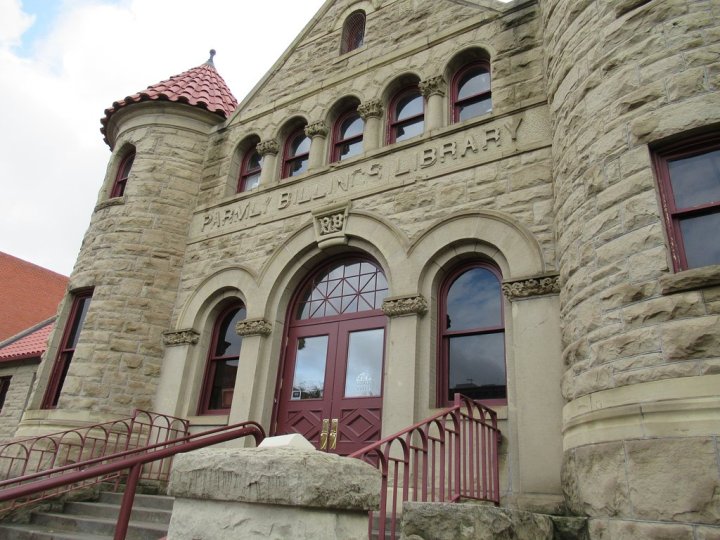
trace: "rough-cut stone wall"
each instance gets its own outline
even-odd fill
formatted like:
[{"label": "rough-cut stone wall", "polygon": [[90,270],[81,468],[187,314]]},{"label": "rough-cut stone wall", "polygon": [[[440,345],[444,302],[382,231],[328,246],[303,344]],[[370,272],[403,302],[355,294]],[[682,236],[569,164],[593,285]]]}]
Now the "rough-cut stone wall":
[{"label": "rough-cut stone wall", "polygon": [[24,360],[24,361],[2,366],[0,370],[0,377],[12,377],[5,401],[0,412],[0,444],[9,441],[14,435],[23,413],[28,399],[38,366],[38,360]]},{"label": "rough-cut stone wall", "polygon": [[[691,290],[672,286],[687,278],[671,275],[648,143],[695,128],[720,122],[720,4],[712,0],[540,0],[545,34],[548,93],[554,131],[553,146],[558,260],[562,285],[561,308],[566,373],[562,385],[563,396],[572,402],[586,396],[595,407],[611,407],[612,403],[592,396],[601,391],[660,380],[693,377],[695,382],[720,371],[720,348],[717,280],[702,279],[718,273],[719,268],[702,269]],[[710,421],[701,430],[687,411],[685,432],[700,436],[676,440],[669,423],[627,427],[624,435],[587,435],[584,447],[566,440],[565,489],[571,509],[588,515],[644,520],[719,523],[720,474],[717,451],[717,430]],[[618,523],[614,534],[595,532],[596,538],[663,537],[656,534],[633,536]],[[668,380],[667,395],[637,391],[644,401],[671,400],[675,383]],[[587,430],[605,429],[614,412],[607,410],[604,419],[587,424]],[[717,392],[690,394],[684,397],[712,399]],[[630,417],[637,412],[623,409]]]},{"label": "rough-cut stone wall", "polygon": [[[85,410],[124,416],[136,408],[150,408],[155,392],[163,355],[162,332],[168,330],[184,254],[189,220],[197,197],[201,167],[207,148],[207,136],[198,131],[198,127],[212,122],[203,116],[191,130],[188,118],[174,117],[173,104],[158,109],[147,107],[148,121],[158,118],[151,113],[164,112],[164,124],[142,126],[143,120],[133,116],[130,121],[132,128],[120,134],[116,149],[130,142],[136,147],[136,156],[121,204],[108,204],[106,191],[101,193],[70,281],[71,288],[93,286],[94,290],[86,320],[59,401],[58,409]],[[130,106],[133,115],[146,104]]]}]

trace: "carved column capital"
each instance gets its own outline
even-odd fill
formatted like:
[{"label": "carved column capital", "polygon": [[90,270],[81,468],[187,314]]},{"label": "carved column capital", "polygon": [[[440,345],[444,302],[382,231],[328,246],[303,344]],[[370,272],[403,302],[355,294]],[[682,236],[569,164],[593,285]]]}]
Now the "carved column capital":
[{"label": "carved column capital", "polygon": [[554,274],[534,277],[502,283],[502,290],[506,297],[511,301],[519,299],[537,296],[557,294],[560,292],[560,284],[558,275]]},{"label": "carved column capital", "polygon": [[174,331],[168,331],[163,333],[163,342],[165,346],[194,345],[198,343],[199,339],[199,333],[191,328],[189,329],[185,329]]},{"label": "carved column capital", "polygon": [[256,149],[258,153],[262,156],[268,155],[269,154],[274,155],[278,154],[279,150],[279,146],[278,142],[274,139],[267,139],[257,144]]},{"label": "carved column capital", "polygon": [[422,295],[415,295],[413,296],[403,296],[386,298],[383,302],[382,307],[382,311],[389,317],[395,317],[407,315],[417,315],[421,316],[428,312],[428,303]]},{"label": "carved column capital", "polygon": [[426,99],[433,95],[437,95],[444,96],[446,92],[446,82],[443,76],[439,74],[439,76],[432,77],[420,82],[419,87],[422,94]]},{"label": "carved column capital", "polygon": [[373,117],[381,117],[383,113],[382,101],[375,99],[369,100],[360,104],[357,109],[358,113],[363,120]]},{"label": "carved column capital", "polygon": [[256,319],[246,319],[238,322],[235,329],[238,335],[243,337],[260,335],[258,336],[268,336],[272,330],[272,324],[261,317]]},{"label": "carved column capital", "polygon": [[305,134],[309,137],[313,138],[319,136],[326,137],[328,133],[328,129],[324,121],[318,121],[307,125],[304,130]]}]

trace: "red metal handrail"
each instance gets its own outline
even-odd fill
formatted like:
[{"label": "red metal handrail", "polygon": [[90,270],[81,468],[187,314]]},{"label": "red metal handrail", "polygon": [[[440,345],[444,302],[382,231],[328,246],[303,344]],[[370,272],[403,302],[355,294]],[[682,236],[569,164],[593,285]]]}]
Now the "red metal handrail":
[{"label": "red metal handrail", "polygon": [[0,445],[0,479],[7,479],[31,474],[65,464],[83,461],[93,458],[182,436],[188,434],[189,422],[181,418],[137,409],[131,417],[39,436],[16,440]]},{"label": "red metal handrail", "polygon": [[[37,473],[27,477],[11,479],[0,483],[0,503],[31,497],[36,494],[62,488],[74,484],[82,484],[89,480],[109,477],[129,469],[127,482],[120,509],[115,531],[114,540],[125,540],[137,485],[145,465],[159,461],[161,462],[177,454],[186,452],[247,436],[254,436],[256,446],[264,439],[265,433],[262,427],[254,422],[245,422],[217,428],[204,432],[125,451]],[[20,484],[13,487],[5,487],[13,483]]]},{"label": "red metal handrail", "polygon": [[[498,449],[501,438],[495,411],[464,396],[456,394],[454,405],[398,433],[385,438],[350,455],[376,466],[382,472],[381,495],[377,536],[384,540],[388,526],[391,537],[396,537],[398,504],[407,501],[438,502],[456,502],[463,498],[488,501],[500,504]],[[369,533],[372,538],[373,515],[371,511]]]}]

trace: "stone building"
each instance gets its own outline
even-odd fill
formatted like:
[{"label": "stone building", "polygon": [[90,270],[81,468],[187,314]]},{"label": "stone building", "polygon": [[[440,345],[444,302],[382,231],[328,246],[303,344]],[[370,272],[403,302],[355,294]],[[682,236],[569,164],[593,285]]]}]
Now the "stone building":
[{"label": "stone building", "polygon": [[720,4],[715,0],[519,0],[506,4],[489,0],[328,0],[253,91],[238,105],[211,61],[111,105],[101,128],[112,154],[92,219],[18,435],[113,419],[139,407],[190,418],[194,429],[252,419],[274,434],[297,431],[317,443],[324,420],[338,419],[339,452],[344,454],[429,416],[459,392],[484,401],[497,410],[503,432],[501,484],[504,506],[590,516],[591,538],[718,538],[720,522],[720,157]]}]

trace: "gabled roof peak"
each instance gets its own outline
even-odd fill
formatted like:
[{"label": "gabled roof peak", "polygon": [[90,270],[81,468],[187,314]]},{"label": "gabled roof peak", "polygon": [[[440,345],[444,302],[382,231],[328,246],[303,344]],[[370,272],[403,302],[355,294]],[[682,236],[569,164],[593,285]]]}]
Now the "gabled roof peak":
[{"label": "gabled roof peak", "polygon": [[223,79],[216,70],[213,60],[216,53],[215,49],[211,49],[209,58],[205,63],[153,85],[142,91],[114,102],[111,107],[105,110],[105,115],[101,120],[101,132],[106,143],[110,144],[107,138],[106,129],[111,116],[121,109],[135,103],[146,101],[168,101],[181,103],[202,108],[218,115],[224,119],[228,117],[237,107],[237,101]]}]

